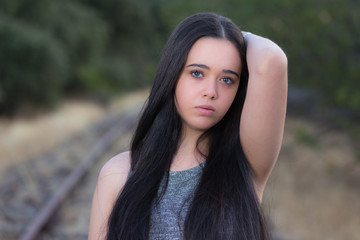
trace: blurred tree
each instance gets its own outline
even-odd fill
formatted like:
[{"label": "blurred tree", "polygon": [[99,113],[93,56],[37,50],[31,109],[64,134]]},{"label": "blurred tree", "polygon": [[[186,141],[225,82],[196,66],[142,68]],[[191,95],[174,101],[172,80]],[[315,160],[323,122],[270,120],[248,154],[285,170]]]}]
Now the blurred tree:
[{"label": "blurred tree", "polygon": [[5,1],[0,3],[4,5],[0,27],[0,46],[2,50],[0,66],[1,81],[0,86],[0,112],[12,113],[23,102],[31,102],[41,105],[52,105],[64,93],[65,89],[83,89],[86,85],[78,72],[88,65],[93,65],[102,57],[105,48],[107,25],[96,16],[95,12],[91,9],[69,1],[39,0],[35,1],[14,1],[13,5]]},{"label": "blurred tree", "polygon": [[93,65],[102,57],[106,47],[108,26],[97,14],[92,8],[80,4],[76,2],[70,1],[40,0],[30,2],[26,1],[21,6],[16,13],[16,17],[24,21],[31,22],[32,26],[35,26],[51,35],[61,43],[64,52],[68,58],[70,69],[70,75],[67,80],[67,88],[73,88],[80,89],[84,87],[83,81],[79,78],[78,71],[87,65]]},{"label": "blurred tree", "polygon": [[[30,83],[23,84],[25,77],[20,77],[20,73],[9,73],[23,65],[23,75],[30,79],[32,86],[41,81],[37,79],[43,69],[54,69],[48,81],[60,82],[52,86],[59,88],[56,92],[59,96],[65,91],[97,91],[112,92],[118,89],[123,90],[146,85],[151,82],[162,47],[173,28],[184,18],[194,13],[204,11],[214,11],[230,18],[244,29],[272,39],[283,48],[289,58],[289,81],[291,85],[307,88],[313,88],[327,104],[345,107],[360,112],[360,73],[359,69],[360,57],[360,14],[360,2],[352,0],[320,0],[316,2],[309,0],[298,1],[276,0],[266,2],[259,0],[209,0],[205,2],[198,0],[78,0],[36,0],[32,1],[16,0],[11,1],[0,0],[0,33],[6,37],[0,38],[0,49],[3,51],[0,64],[0,104],[2,108],[13,108],[24,99],[36,97],[23,93]],[[15,49],[31,49],[27,52],[38,53],[41,45],[43,49],[42,53],[47,60],[42,65],[34,60],[25,60]],[[7,99],[10,95],[17,96],[15,101],[11,100],[11,107]],[[46,85],[42,85],[42,91],[47,91]],[[11,47],[15,42],[18,47]]]},{"label": "blurred tree", "polygon": [[[118,68],[127,69],[125,76],[131,79],[123,79],[124,83],[124,88],[129,87],[143,86],[150,82],[152,78],[148,73],[147,69],[155,64],[160,54],[160,50],[164,41],[160,33],[159,35],[161,23],[157,20],[155,12],[157,11],[156,2],[144,0],[130,1],[132,0],[79,0],[97,10],[99,14],[111,27],[108,49],[108,53],[109,59],[104,61],[110,65],[116,67],[108,60],[114,60],[119,64],[123,64]],[[114,73],[119,71],[115,69],[110,70],[108,65],[106,69]],[[122,82],[119,79],[114,82]],[[125,74],[120,74],[119,77],[121,77]]]},{"label": "blurred tree", "polygon": [[294,2],[278,1],[279,3],[273,11],[269,11],[264,17],[268,19],[268,27],[264,29],[264,33],[276,39],[285,50],[288,56],[290,64],[289,75],[291,84],[307,88],[314,88],[324,101],[328,104],[345,107],[356,111],[360,110],[360,82],[356,80],[360,78],[360,14],[360,3],[357,1],[345,0],[326,0],[316,1],[305,0],[300,2]]},{"label": "blurred tree", "polygon": [[61,88],[65,85],[65,80],[68,75],[68,66],[67,57],[62,50],[61,45],[57,40],[50,35],[44,32],[13,19],[2,17],[0,19],[0,80],[0,112],[11,114],[22,103],[26,102],[30,99],[35,102],[44,105],[53,104],[61,94]]}]

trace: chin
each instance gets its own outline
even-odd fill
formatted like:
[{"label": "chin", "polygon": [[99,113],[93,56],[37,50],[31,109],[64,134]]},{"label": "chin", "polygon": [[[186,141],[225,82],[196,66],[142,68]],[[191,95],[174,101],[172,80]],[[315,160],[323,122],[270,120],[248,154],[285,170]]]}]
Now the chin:
[{"label": "chin", "polygon": [[202,132],[206,131],[214,126],[217,123],[210,123],[206,122],[208,123],[199,123],[191,125],[190,124],[190,128],[191,128],[197,131],[202,131]]}]

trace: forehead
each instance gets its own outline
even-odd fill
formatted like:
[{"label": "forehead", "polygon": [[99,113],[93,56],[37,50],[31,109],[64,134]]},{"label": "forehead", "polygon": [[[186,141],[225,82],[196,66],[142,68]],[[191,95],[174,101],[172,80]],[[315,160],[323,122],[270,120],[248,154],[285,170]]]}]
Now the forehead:
[{"label": "forehead", "polygon": [[208,66],[212,69],[229,69],[239,71],[241,70],[241,61],[239,53],[237,49],[234,44],[230,41],[225,39],[221,39],[209,37],[204,37],[197,40],[190,50],[187,58],[186,65],[195,63],[200,64],[204,64]]}]

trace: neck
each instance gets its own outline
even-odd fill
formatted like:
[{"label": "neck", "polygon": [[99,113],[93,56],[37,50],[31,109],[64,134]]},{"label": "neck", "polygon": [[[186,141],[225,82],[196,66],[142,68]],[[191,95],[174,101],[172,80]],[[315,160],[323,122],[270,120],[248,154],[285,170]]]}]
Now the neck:
[{"label": "neck", "polygon": [[[198,138],[200,137],[203,132],[191,130],[187,128],[185,128],[182,133],[181,139],[180,140],[178,149],[173,159],[170,170],[173,171],[179,171],[189,169],[198,165],[205,160],[203,156],[199,153],[196,146]],[[207,154],[207,141],[203,141],[199,143],[199,150],[203,153]]]}]

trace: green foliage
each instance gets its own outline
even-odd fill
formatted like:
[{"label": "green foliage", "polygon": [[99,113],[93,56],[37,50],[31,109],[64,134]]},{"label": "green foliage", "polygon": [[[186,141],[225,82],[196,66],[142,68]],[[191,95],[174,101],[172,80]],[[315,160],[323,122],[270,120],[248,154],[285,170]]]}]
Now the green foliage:
[{"label": "green foliage", "polygon": [[[360,44],[359,40],[360,32],[360,3],[353,1],[342,1],[338,0],[326,1],[324,0],[315,2],[307,0],[293,4],[285,4],[279,7],[278,13],[280,17],[275,25],[277,30],[273,35],[283,47],[287,53],[290,65],[289,74],[291,83],[298,85],[316,89],[328,104],[344,106],[354,110],[360,110],[360,82],[356,80],[360,78],[360,72],[359,68],[360,60]],[[271,27],[267,33],[271,34]]]},{"label": "green foliage", "polygon": [[146,85],[151,83],[162,47],[173,28],[184,18],[196,12],[214,11],[230,18],[243,29],[272,39],[282,47],[288,56],[289,64],[289,84],[313,89],[327,104],[345,107],[354,111],[360,112],[360,40],[360,2],[351,0],[320,0],[315,2],[310,0],[297,1],[281,0],[266,1],[256,0],[209,0],[205,2],[198,0],[61,0],[36,0],[32,1],[14,0],[0,0],[0,48],[1,52],[0,93],[0,112],[6,109],[14,109],[23,101],[41,102],[52,101],[67,91],[113,92]]},{"label": "green foliage", "polygon": [[43,1],[39,0],[34,2],[22,1],[13,1],[18,3],[8,4],[4,6],[0,24],[0,67],[1,71],[0,94],[0,112],[10,114],[25,101],[45,106],[54,104],[64,93],[66,89],[77,88],[83,88],[82,80],[77,78],[76,72],[96,59],[100,58],[105,50],[107,25],[99,18],[91,8],[87,8],[78,4],[65,1]]},{"label": "green foliage", "polygon": [[68,64],[70,68],[70,74],[67,79],[67,88],[71,87],[82,88],[81,80],[76,77],[76,72],[81,68],[102,56],[104,51],[107,40],[107,36],[108,26],[101,18],[97,16],[96,12],[91,8],[72,1],[38,0],[33,2],[27,2],[17,11],[16,16],[22,20],[28,22],[50,35],[61,43],[64,52],[68,58]]},{"label": "green foliage", "polygon": [[137,85],[137,86],[141,85],[136,77],[136,73],[134,72],[130,62],[124,59],[118,57],[116,58],[112,58],[104,59],[97,64],[92,66],[90,65],[84,67],[80,69],[78,73],[79,77],[82,81],[83,86],[84,86],[91,91],[97,93],[101,93],[123,91],[132,88]]},{"label": "green foliage", "polygon": [[0,86],[0,110],[9,114],[18,106],[22,103],[30,99],[37,103],[53,104],[61,94],[61,88],[64,84],[68,73],[67,57],[62,50],[60,43],[50,35],[44,32],[13,19],[0,17],[0,37],[1,41],[0,48],[0,74],[1,79]]}]

